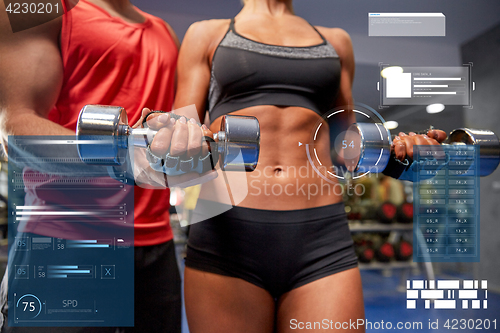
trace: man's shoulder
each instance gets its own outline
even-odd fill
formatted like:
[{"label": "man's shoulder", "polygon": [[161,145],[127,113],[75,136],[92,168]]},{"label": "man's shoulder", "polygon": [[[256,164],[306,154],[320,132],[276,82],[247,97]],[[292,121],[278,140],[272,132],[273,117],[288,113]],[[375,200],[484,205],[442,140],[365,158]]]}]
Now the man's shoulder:
[{"label": "man's shoulder", "polygon": [[0,1],[0,42],[6,43],[13,42],[15,43],[20,42],[24,39],[31,40],[39,38],[44,39],[49,39],[57,43],[62,26],[62,15],[50,17],[35,16],[29,13],[25,14],[21,13],[17,14],[11,13],[9,15],[9,11],[5,5],[7,2]]}]

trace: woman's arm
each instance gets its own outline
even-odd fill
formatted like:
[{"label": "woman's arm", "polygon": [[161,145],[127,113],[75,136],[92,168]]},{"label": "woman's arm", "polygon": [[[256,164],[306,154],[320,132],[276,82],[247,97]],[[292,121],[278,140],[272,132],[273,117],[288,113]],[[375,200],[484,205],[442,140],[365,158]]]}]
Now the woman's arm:
[{"label": "woman's arm", "polygon": [[[353,104],[352,91],[352,87],[354,76],[355,67],[353,50],[350,36],[344,30],[337,28],[326,28],[318,27],[318,29],[334,48],[338,55],[341,65],[339,90],[337,96],[335,107],[341,107],[347,112],[338,113],[335,117],[335,122],[331,122],[330,127],[331,133],[337,133],[342,136],[351,124],[356,122],[355,116],[352,108]],[[340,152],[333,162],[336,165],[343,165],[343,151],[341,144],[343,140],[336,140],[336,138],[331,138],[330,142],[337,142],[338,146],[330,148],[334,151]]]},{"label": "woman's arm", "polygon": [[[175,113],[203,123],[205,118],[206,104],[210,81],[210,62],[211,56],[221,39],[228,24],[227,20],[211,20],[194,23],[187,31],[180,49],[177,68],[178,79],[176,97],[174,103]],[[201,137],[199,127],[191,122],[184,123],[178,122],[173,125],[167,115],[148,118],[148,125],[159,130],[151,146],[152,151],[159,156],[163,156],[168,152],[174,156],[181,155],[188,150],[188,156],[198,155],[201,145]],[[204,136],[209,132],[207,128],[203,128]],[[170,138],[176,142],[170,148]]]},{"label": "woman's arm", "polygon": [[[351,38],[347,32],[338,28],[319,28],[321,32],[334,48],[338,54],[341,65],[340,87],[336,102],[336,106],[353,106],[352,90],[352,86],[354,78],[355,68],[354,56]],[[347,117],[354,122],[354,115],[351,109]]]},{"label": "woman's arm", "polygon": [[[348,113],[340,113],[345,114],[345,118],[341,120],[339,119],[341,128],[337,133],[342,133],[351,124],[355,122],[355,117],[353,112],[348,107],[353,105],[352,90],[352,86],[355,68],[352,44],[349,34],[344,30],[337,28],[324,28],[318,27],[318,29],[332,45],[335,49],[341,62],[341,74],[340,89],[337,100],[336,106],[347,106]],[[426,135],[417,135],[413,133],[407,134],[400,132],[395,139],[391,148],[398,160],[404,161],[406,156],[413,157],[413,145],[437,145],[447,137],[445,132],[438,130],[432,130]]]},{"label": "woman's arm", "polygon": [[203,124],[207,107],[206,102],[210,83],[211,73],[211,58],[227,27],[227,20],[210,20],[193,23],[187,31],[180,49],[178,64],[178,87],[174,105],[175,110],[181,108],[194,104],[196,108],[197,114],[193,114],[193,108],[179,109],[179,113],[191,118],[199,119]]}]

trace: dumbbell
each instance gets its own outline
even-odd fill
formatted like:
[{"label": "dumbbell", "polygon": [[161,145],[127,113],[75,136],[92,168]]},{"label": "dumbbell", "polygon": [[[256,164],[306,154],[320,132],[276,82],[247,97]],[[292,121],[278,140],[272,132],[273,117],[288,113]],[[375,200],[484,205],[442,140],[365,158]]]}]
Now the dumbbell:
[{"label": "dumbbell", "polygon": [[[347,145],[348,152],[344,154],[345,167],[352,172],[371,171],[380,172],[384,171],[392,158],[390,153],[391,139],[390,132],[381,123],[355,123],[350,126],[346,133],[345,140],[351,145]],[[452,131],[443,145],[474,145],[479,147],[480,169],[480,176],[487,176],[496,170],[500,162],[500,143],[496,134],[488,130],[481,130],[465,128],[462,128]]]},{"label": "dumbbell", "polygon": [[365,241],[366,242],[363,242],[355,243],[355,252],[358,258],[359,262],[364,263],[369,263],[374,259],[375,253],[370,243]]},{"label": "dumbbell", "polygon": [[395,255],[394,246],[388,241],[386,237],[382,237],[381,235],[377,235],[373,236],[373,247],[375,254],[375,258],[380,262],[388,262],[394,259]]},{"label": "dumbbell", "polygon": [[[148,148],[157,132],[150,128],[131,128],[128,124],[127,114],[124,108],[115,106],[91,105],[85,105],[79,115],[77,126],[78,146],[78,152],[83,162],[96,165],[121,165],[125,163],[128,150],[132,146],[137,147]],[[260,129],[258,120],[254,117],[225,115],[222,119],[220,131],[212,136],[214,141],[210,146],[211,152],[206,156],[198,157],[198,161],[193,159],[181,160],[177,157],[172,157],[161,164],[170,164],[162,166],[168,175],[176,175],[192,171],[205,172],[202,166],[208,164],[215,165],[220,158],[222,171],[243,171],[251,172],[256,168],[259,156],[260,142]],[[179,120],[180,116],[170,113],[171,117]]]},{"label": "dumbbell", "polygon": [[402,239],[400,241],[393,245],[395,254],[395,257],[397,261],[406,261],[410,259],[412,257],[413,253],[413,248],[412,244]]},{"label": "dumbbell", "polygon": [[360,263],[369,263],[374,259],[375,253],[373,248],[373,244],[371,240],[371,235],[367,234],[361,234],[357,233],[352,236],[354,243],[354,249]]},{"label": "dumbbell", "polygon": [[397,221],[403,223],[411,223],[413,220],[413,204],[409,202],[403,202],[397,209]]},{"label": "dumbbell", "polygon": [[387,224],[389,224],[395,221],[397,211],[397,207],[392,203],[388,201],[385,201],[378,207],[377,212],[377,217],[380,222]]}]

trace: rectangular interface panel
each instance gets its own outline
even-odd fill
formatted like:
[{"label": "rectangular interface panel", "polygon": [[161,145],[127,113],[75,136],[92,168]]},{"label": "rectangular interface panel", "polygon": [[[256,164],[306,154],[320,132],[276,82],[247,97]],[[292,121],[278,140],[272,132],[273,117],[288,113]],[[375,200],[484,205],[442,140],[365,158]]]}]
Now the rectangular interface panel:
[{"label": "rectangular interface panel", "polygon": [[479,174],[479,147],[470,145],[443,145],[437,146],[414,146],[414,159],[416,163],[414,189],[414,262],[479,262],[480,256],[480,245]]},{"label": "rectangular interface panel", "polygon": [[122,174],[115,173],[116,179],[110,178],[106,166],[93,166],[82,163],[77,152],[77,144],[92,144],[91,140],[79,141],[72,137],[9,137],[9,283],[8,287],[9,313],[9,326],[42,327],[134,326],[134,239],[133,216],[134,199],[133,188]]},{"label": "rectangular interface panel", "polygon": [[402,105],[428,105],[435,104],[471,106],[471,92],[474,88],[470,78],[471,66],[467,65],[462,66],[438,67],[423,67],[393,66],[384,64],[380,66],[381,70],[381,84],[379,84],[381,106]]},{"label": "rectangular interface panel", "polygon": [[368,13],[369,25],[369,36],[445,36],[446,30],[446,19],[444,13]]}]

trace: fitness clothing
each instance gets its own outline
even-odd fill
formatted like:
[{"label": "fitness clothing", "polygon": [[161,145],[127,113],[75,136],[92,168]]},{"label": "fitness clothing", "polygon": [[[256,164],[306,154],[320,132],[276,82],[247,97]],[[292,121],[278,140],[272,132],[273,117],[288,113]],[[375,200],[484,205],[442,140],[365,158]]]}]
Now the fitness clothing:
[{"label": "fitness clothing", "polygon": [[[357,259],[342,203],[301,210],[277,211],[235,207],[207,220],[202,212],[213,213],[215,202],[199,200],[196,210],[194,220],[203,222],[191,225],[188,243],[186,265],[191,268],[223,275],[240,278],[267,290],[276,299],[288,291],[316,280],[357,266]],[[297,106],[307,108],[321,115],[334,107],[340,84],[340,60],[332,45],[320,34],[323,43],[307,47],[286,47],[260,43],[241,36],[235,31],[233,18],[226,34],[213,55],[209,99],[209,112],[211,121],[222,115],[256,105]]]},{"label": "fitness clothing", "polygon": [[[186,266],[196,269],[222,275],[240,278],[267,290],[276,299],[288,291],[329,275],[352,268],[357,267],[357,258],[354,252],[353,243],[342,203],[301,210],[275,211],[235,207],[216,217],[191,225],[187,248]],[[200,199],[195,213],[209,211],[215,203]]]},{"label": "fitness clothing", "polygon": [[297,106],[312,110],[321,115],[333,108],[339,88],[341,63],[338,56],[332,45],[318,32],[323,40],[322,44],[306,47],[288,47],[265,44],[254,41],[239,35],[234,28],[234,19],[232,19],[228,31],[215,51],[212,62],[211,78],[209,94],[209,114],[212,121],[221,116],[231,112],[258,105]]},{"label": "fitness clothing", "polygon": [[[177,47],[163,20],[138,10],[146,20],[142,24],[128,23],[117,17],[112,17],[103,9],[89,2],[82,0],[63,16],[60,47],[64,71],[63,85],[54,109],[49,113],[49,119],[71,130],[76,130],[77,118],[82,107],[87,104],[115,105],[124,107],[128,114],[129,123],[133,124],[139,119],[142,108],[147,107],[153,109],[170,111],[173,105],[175,70],[177,59]],[[135,246],[142,246],[158,244],[172,239],[173,235],[169,225],[169,190],[156,190],[146,189],[136,186],[134,190],[135,203],[134,212],[135,236]],[[29,223],[24,231],[55,237],[69,238],[76,233],[84,234],[85,228],[79,230],[76,225],[72,232],[58,222],[50,221],[39,223]],[[41,204],[41,200],[37,200],[36,189],[28,195],[34,200],[33,205]]]}]

